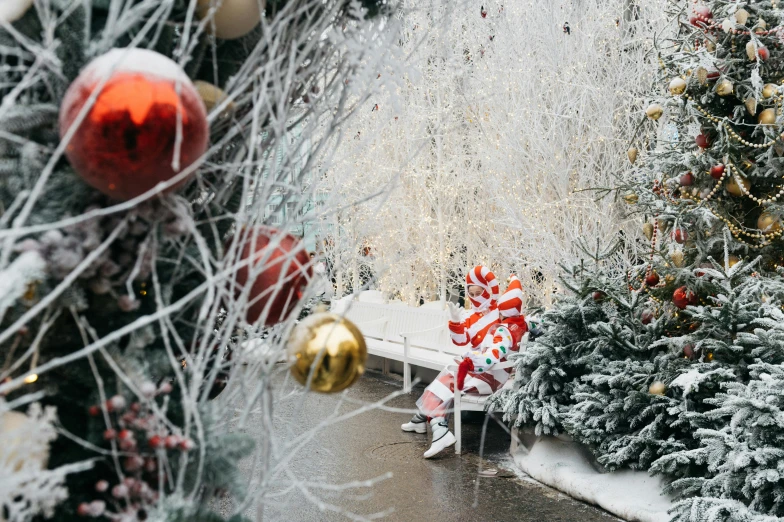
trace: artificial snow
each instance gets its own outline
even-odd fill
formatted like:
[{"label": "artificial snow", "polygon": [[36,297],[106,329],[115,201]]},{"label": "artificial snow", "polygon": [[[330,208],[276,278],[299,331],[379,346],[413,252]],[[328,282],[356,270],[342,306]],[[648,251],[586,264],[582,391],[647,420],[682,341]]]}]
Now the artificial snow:
[{"label": "artificial snow", "polygon": [[115,48],[96,58],[89,63],[79,75],[91,81],[110,77],[113,73],[126,72],[147,74],[187,85],[193,87],[190,79],[181,67],[171,59],[154,51],[138,48]]},{"label": "artificial snow", "polygon": [[532,434],[520,432],[521,443],[513,455],[516,465],[533,479],[585,502],[596,505],[629,522],[669,522],[671,517],[666,513],[673,505],[672,499],[662,493],[662,480],[639,471],[627,470],[612,472],[601,472],[597,470],[587,449],[574,441],[548,436],[536,437]]},{"label": "artificial snow", "polygon": [[38,281],[45,279],[46,273],[46,263],[40,253],[32,249],[21,254],[4,270],[0,271],[0,313],[2,313],[24,295],[30,285]]},{"label": "artificial snow", "polygon": [[692,390],[696,390],[704,379],[706,375],[695,369],[693,369],[681,374],[671,382],[670,387],[680,387],[683,391],[683,397],[686,398]]}]

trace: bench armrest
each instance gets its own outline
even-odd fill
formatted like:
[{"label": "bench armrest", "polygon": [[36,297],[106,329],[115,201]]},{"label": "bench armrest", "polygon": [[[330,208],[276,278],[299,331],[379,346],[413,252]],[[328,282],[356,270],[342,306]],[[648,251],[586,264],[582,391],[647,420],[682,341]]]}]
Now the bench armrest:
[{"label": "bench armrest", "polygon": [[[511,361],[503,361],[505,362],[495,364],[491,368],[491,370],[506,369],[514,367],[515,362]],[[458,364],[450,364],[446,366],[448,370],[456,372],[458,368]]]}]

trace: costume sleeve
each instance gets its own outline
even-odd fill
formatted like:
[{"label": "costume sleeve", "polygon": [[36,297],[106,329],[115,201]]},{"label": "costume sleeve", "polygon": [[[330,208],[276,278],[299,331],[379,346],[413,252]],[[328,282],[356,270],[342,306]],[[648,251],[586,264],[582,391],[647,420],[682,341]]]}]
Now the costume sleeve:
[{"label": "costume sleeve", "polygon": [[469,344],[468,333],[467,335],[468,318],[461,323],[455,323],[449,320],[449,329],[451,338],[453,342],[456,346],[464,346]]}]

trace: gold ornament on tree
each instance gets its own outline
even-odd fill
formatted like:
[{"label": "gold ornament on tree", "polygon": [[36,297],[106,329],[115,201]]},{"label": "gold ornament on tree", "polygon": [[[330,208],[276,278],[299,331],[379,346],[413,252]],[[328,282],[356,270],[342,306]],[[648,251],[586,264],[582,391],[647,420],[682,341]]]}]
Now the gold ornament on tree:
[{"label": "gold ornament on tree", "polygon": [[780,219],[773,215],[767,212],[763,212],[759,217],[757,223],[757,228],[762,231],[766,233],[774,233],[779,232],[782,228]]},{"label": "gold ornament on tree", "polygon": [[645,223],[643,226],[643,232],[645,236],[648,240],[652,240],[653,235],[654,231],[654,227],[653,224],[649,223]]},{"label": "gold ornament on tree", "polygon": [[748,20],[749,14],[746,10],[741,8],[736,11],[734,15],[736,22],[741,25],[745,25],[747,20]]},{"label": "gold ornament on tree", "polygon": [[770,125],[775,124],[776,120],[776,112],[774,108],[769,108],[764,110],[760,113],[758,118],[758,122],[763,125]]},{"label": "gold ornament on tree", "polygon": [[740,197],[749,191],[751,185],[750,181],[746,178],[741,178],[741,182],[743,189],[739,186],[737,181],[736,176],[732,176],[729,180],[726,185],[726,189],[729,194],[736,197]]},{"label": "gold ornament on tree", "polygon": [[653,103],[646,110],[646,116],[652,120],[657,121],[661,117],[663,113],[663,109],[661,105]]},{"label": "gold ornament on tree", "polygon": [[636,204],[638,201],[638,195],[635,193],[628,193],[630,194],[626,194],[623,198],[626,203],[632,205],[632,204]]},{"label": "gold ornament on tree", "polygon": [[364,372],[368,353],[363,335],[355,325],[346,319],[331,313],[317,313],[307,317],[294,328],[288,340],[288,349],[289,359],[292,365],[290,370],[294,378],[303,385],[307,385],[310,377],[309,388],[320,393],[333,393],[341,391],[352,385]]},{"label": "gold ornament on tree", "polygon": [[627,156],[629,160],[632,164],[634,164],[637,158],[638,154],[638,150],[636,147],[632,147],[627,150]]},{"label": "gold ornament on tree", "polygon": [[739,261],[740,263],[740,258],[736,255],[729,255],[727,261],[729,269],[730,268],[734,267]]},{"label": "gold ornament on tree", "polygon": [[669,86],[669,90],[672,95],[680,95],[684,93],[686,89],[687,85],[686,81],[680,77],[675,77],[670,81]]},{"label": "gold ornament on tree", "polygon": [[223,39],[235,39],[246,35],[259,25],[265,5],[264,0],[197,0],[197,14],[202,20],[214,12],[213,18],[206,23],[207,31],[213,32],[216,37]]},{"label": "gold ornament on tree", "polygon": [[723,96],[727,96],[733,94],[734,90],[734,86],[732,82],[726,79],[724,79],[717,83],[716,87],[716,91],[718,95]]},{"label": "gold ornament on tree", "polygon": [[[209,113],[216,107],[220,105],[226,100],[227,96],[223,90],[210,83],[201,80],[197,80],[193,82],[198,93],[202,100],[208,113]],[[221,119],[231,115],[235,109],[235,105],[233,102],[229,102],[220,114]]]},{"label": "gold ornament on tree", "polygon": [[770,83],[763,85],[762,94],[763,98],[767,99],[772,97],[773,96],[777,93],[778,88],[775,84],[771,83]]},{"label": "gold ornament on tree", "polygon": [[757,108],[757,102],[756,98],[752,97],[748,97],[745,102],[745,106],[749,114],[753,116],[756,114]]},{"label": "gold ornament on tree", "polygon": [[671,260],[676,267],[681,268],[684,266],[684,253],[680,250],[674,250],[670,255]]},{"label": "gold ornament on tree", "polygon": [[651,384],[649,388],[649,393],[655,395],[664,395],[666,391],[666,387],[664,383],[658,381]]}]

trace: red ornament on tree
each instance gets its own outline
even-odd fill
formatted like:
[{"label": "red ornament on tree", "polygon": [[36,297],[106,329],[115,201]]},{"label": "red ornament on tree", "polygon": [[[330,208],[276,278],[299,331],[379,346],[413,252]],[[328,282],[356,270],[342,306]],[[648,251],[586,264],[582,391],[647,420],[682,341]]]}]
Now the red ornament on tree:
[{"label": "red ornament on tree", "polygon": [[660,279],[656,271],[652,270],[651,270],[649,274],[646,276],[645,281],[646,285],[650,287],[654,287],[655,286],[659,283]]},{"label": "red ornament on tree", "polygon": [[694,177],[692,173],[691,172],[687,172],[681,176],[679,181],[681,186],[689,186],[693,185],[694,181]]},{"label": "red ornament on tree", "polygon": [[646,325],[651,323],[652,322],[654,318],[654,314],[650,310],[646,310],[642,312],[641,316],[641,320],[642,324]]},{"label": "red ornament on tree", "polygon": [[[90,62],[66,91],[60,110],[59,125],[61,139],[68,140],[65,153],[75,171],[89,184],[110,197],[123,200],[133,198],[172,178],[197,160],[205,151],[208,143],[209,131],[204,104],[188,76],[173,60],[153,51],[135,48],[112,50]],[[73,126],[94,92],[100,87],[100,91],[78,127]]]},{"label": "red ornament on tree", "polygon": [[240,265],[234,279],[234,296],[238,299],[246,286],[251,285],[246,318],[249,323],[254,323],[262,317],[265,325],[273,325],[286,319],[301,298],[311,275],[310,260],[303,243],[293,236],[270,227],[262,226],[248,230],[244,229],[239,232],[241,241],[239,259]]},{"label": "red ornament on tree", "polygon": [[690,359],[694,359],[694,357],[695,353],[692,344],[688,344],[683,347],[683,353],[686,358]]},{"label": "red ornament on tree", "polygon": [[686,242],[688,237],[688,232],[684,229],[678,228],[672,232],[672,237],[675,242],[682,244]]},{"label": "red ornament on tree", "polygon": [[674,291],[672,300],[676,307],[680,309],[685,309],[689,304],[693,305],[697,304],[698,300],[696,294],[687,289],[687,287],[683,286]]},{"label": "red ornament on tree", "polygon": [[607,295],[603,292],[598,290],[593,293],[593,300],[597,302],[603,301]]},{"label": "red ornament on tree", "polygon": [[725,170],[725,166],[723,164],[719,164],[711,167],[710,172],[710,174],[712,178],[717,180],[721,179],[724,174]]},{"label": "red ornament on tree", "polygon": [[689,19],[690,24],[696,26],[705,26],[712,20],[713,16],[712,11],[711,13],[710,8],[703,4],[693,6],[691,15]]},{"label": "red ornament on tree", "polygon": [[710,145],[710,141],[708,137],[704,134],[701,133],[696,136],[695,141],[698,147],[702,149],[707,149]]}]

